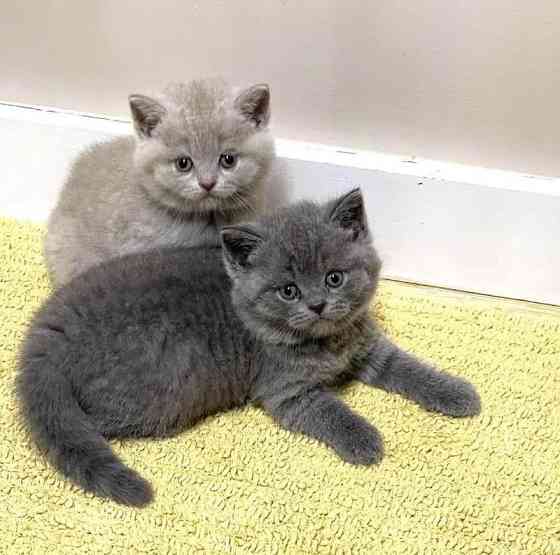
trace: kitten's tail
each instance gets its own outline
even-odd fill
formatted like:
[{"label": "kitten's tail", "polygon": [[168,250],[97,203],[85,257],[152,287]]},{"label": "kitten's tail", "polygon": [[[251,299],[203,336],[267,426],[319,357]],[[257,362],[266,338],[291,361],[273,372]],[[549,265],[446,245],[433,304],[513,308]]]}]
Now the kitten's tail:
[{"label": "kitten's tail", "polygon": [[84,489],[97,495],[109,498],[121,504],[139,507],[146,506],[153,498],[151,485],[134,471],[123,464],[113,452],[109,444],[82,410],[73,394],[71,384],[59,367],[55,367],[52,356],[45,354],[28,354],[23,357],[17,382],[17,390],[21,402],[23,415],[29,429],[38,446],[46,451],[48,458],[57,469]]}]

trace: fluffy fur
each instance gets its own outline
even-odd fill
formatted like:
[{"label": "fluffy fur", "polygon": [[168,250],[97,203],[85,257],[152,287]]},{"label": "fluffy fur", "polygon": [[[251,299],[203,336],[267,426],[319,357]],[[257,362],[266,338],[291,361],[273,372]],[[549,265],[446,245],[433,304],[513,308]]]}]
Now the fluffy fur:
[{"label": "fluffy fur", "polygon": [[[60,285],[91,266],[111,258],[160,246],[218,245],[220,226],[249,218],[259,208],[274,158],[273,140],[268,130],[270,111],[270,95],[267,85],[257,85],[237,92],[218,79],[170,85],[159,98],[131,94],[129,101],[137,137],[123,137],[95,145],[80,155],[74,164],[49,221],[45,249],[46,260],[53,283]],[[224,154],[233,156],[233,167],[223,167],[221,160]],[[188,158],[187,171],[181,171],[176,162],[179,158]]]},{"label": "fluffy fur", "polygon": [[378,282],[380,262],[370,240],[361,194],[357,190],[323,206],[305,202],[281,210],[252,224],[228,226],[222,232],[223,249],[199,248],[162,250],[131,255],[94,267],[55,292],[35,316],[21,349],[17,387],[24,419],[32,435],[59,471],[87,490],[125,504],[143,506],[152,499],[151,486],[116,457],[106,439],[117,437],[164,436],[180,432],[208,414],[249,403],[260,406],[284,427],[324,442],[348,463],[368,465],[382,460],[383,439],[376,429],[337,398],[331,388],[352,379],[404,395],[427,409],[453,416],[475,415],[481,408],[476,390],[462,379],[439,371],[395,346],[378,329],[368,310]]}]

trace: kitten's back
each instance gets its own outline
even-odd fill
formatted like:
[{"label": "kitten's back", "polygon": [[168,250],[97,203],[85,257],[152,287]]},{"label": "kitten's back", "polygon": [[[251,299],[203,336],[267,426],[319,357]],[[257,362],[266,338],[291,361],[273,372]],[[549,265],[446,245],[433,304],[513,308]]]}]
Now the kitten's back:
[{"label": "kitten's back", "polygon": [[79,155],[73,164],[67,179],[59,195],[58,203],[49,217],[47,233],[44,246],[45,259],[53,281],[58,284],[67,282],[70,278],[82,272],[87,268],[107,258],[107,255],[98,236],[110,221],[116,223],[124,208],[132,214],[136,209],[138,191],[132,186],[131,179],[132,160],[134,149],[134,137],[126,136],[95,144],[88,148]]},{"label": "kitten's back", "polygon": [[59,216],[67,212],[73,214],[86,202],[93,202],[98,206],[110,208],[110,201],[115,193],[126,187],[129,174],[132,164],[135,142],[134,136],[123,136],[94,144],[80,153],[73,164],[60,196],[60,201],[56,210]]},{"label": "kitten's back", "polygon": [[229,281],[223,269],[220,250],[199,248],[153,251],[111,260],[84,273],[56,291],[35,316],[21,349],[17,387],[24,419],[33,437],[58,470],[88,491],[128,505],[143,506],[152,500],[151,486],[116,456],[106,439],[112,437],[170,435],[211,413],[242,404],[246,400],[251,382],[249,377],[251,342],[233,311],[230,300]]}]

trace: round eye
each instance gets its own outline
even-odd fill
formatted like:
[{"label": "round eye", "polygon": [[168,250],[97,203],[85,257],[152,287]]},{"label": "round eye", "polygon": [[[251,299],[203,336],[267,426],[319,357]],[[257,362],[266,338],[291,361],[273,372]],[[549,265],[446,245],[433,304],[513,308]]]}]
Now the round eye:
[{"label": "round eye", "polygon": [[221,167],[225,169],[230,169],[235,165],[237,161],[237,157],[235,154],[231,153],[225,153],[220,156],[219,162]]},{"label": "round eye", "polygon": [[325,280],[327,286],[331,288],[336,288],[341,286],[344,280],[344,276],[343,272],[339,271],[331,271],[326,275]]},{"label": "round eye", "polygon": [[193,165],[192,159],[190,157],[184,156],[180,156],[182,157],[178,157],[175,161],[175,165],[178,171],[183,172],[188,172],[192,169]]},{"label": "round eye", "polygon": [[295,284],[288,284],[279,289],[279,293],[282,299],[289,301],[294,301],[298,299],[300,295],[300,292],[298,288]]}]

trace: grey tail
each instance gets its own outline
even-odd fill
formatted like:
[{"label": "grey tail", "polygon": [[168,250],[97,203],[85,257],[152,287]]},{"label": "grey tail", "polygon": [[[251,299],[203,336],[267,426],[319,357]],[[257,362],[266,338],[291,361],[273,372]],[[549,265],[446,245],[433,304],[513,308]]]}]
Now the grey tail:
[{"label": "grey tail", "polygon": [[[133,470],[124,465],[114,453],[107,441],[97,429],[80,406],[73,393],[71,384],[60,368],[53,367],[53,357],[45,353],[33,355],[29,353],[27,359],[22,361],[17,382],[17,389],[25,422],[38,446],[45,451],[52,464],[65,476],[87,491],[113,500],[118,503],[136,507],[143,507],[153,500],[153,492],[150,484]],[[49,348],[58,341],[51,337]]]}]

